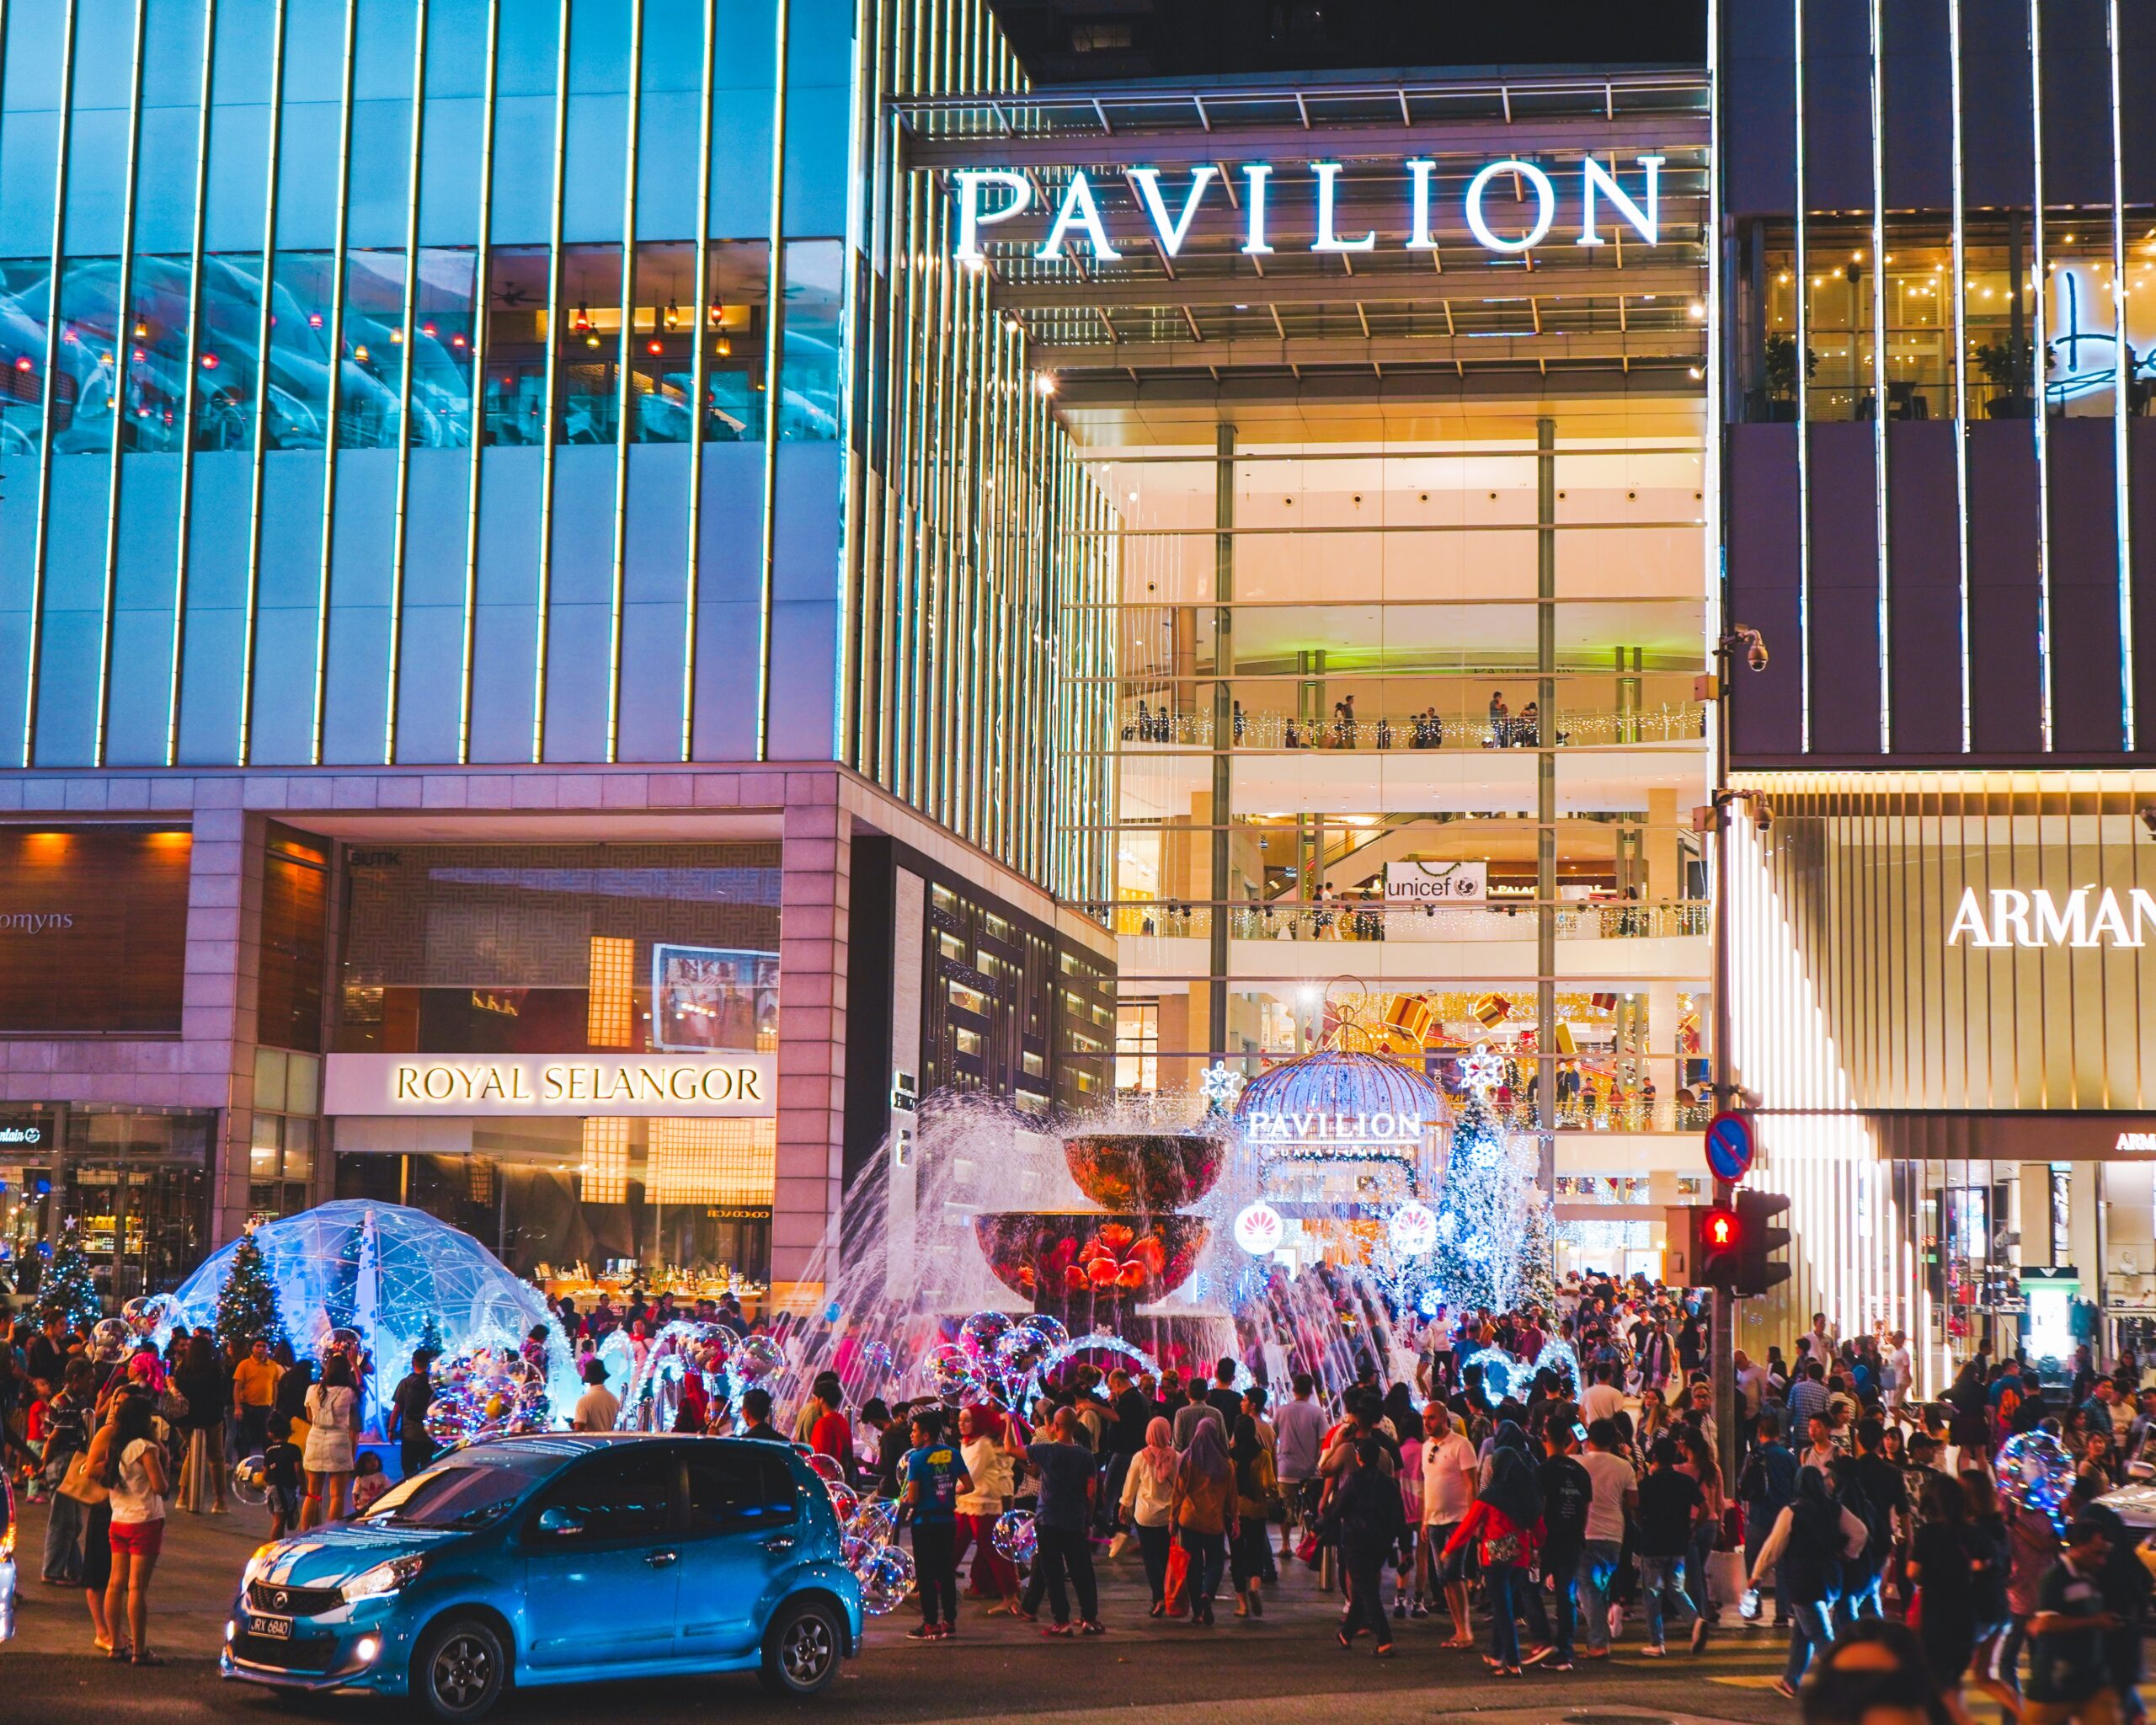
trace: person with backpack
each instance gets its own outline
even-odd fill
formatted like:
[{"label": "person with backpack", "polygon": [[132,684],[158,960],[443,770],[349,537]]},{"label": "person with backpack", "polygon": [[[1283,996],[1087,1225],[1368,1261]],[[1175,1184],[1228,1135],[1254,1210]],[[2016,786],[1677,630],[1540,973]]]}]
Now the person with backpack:
[{"label": "person with backpack", "polygon": [[1830,1615],[1840,1590],[1844,1564],[1861,1557],[1870,1536],[1864,1522],[1832,1495],[1827,1475],[1815,1467],[1801,1471],[1794,1498],[1780,1511],[1749,1571],[1749,1585],[1756,1590],[1770,1574],[1790,1631],[1789,1653],[1783,1674],[1774,1681],[1773,1689],[1785,1699],[1793,1699],[1814,1652],[1829,1647],[1834,1637]]},{"label": "person with backpack", "polygon": [[[1744,1514],[1746,1569],[1748,1574],[1760,1570],[1759,1556],[1780,1513],[1794,1500],[1799,1472],[1796,1456],[1781,1440],[1782,1424],[1779,1415],[1771,1412],[1762,1415],[1755,1426],[1756,1442],[1739,1475],[1737,1495]],[[1777,1585],[1774,1595],[1774,1613],[1770,1627],[1781,1629],[1790,1621],[1787,1604]]]},{"label": "person with backpack", "polygon": [[1509,1420],[1499,1428],[1484,1465],[1476,1498],[1446,1546],[1447,1557],[1476,1538],[1489,1600],[1491,1646],[1484,1662],[1494,1674],[1511,1679],[1524,1676],[1524,1665],[1552,1657],[1554,1645],[1540,1644],[1524,1661],[1518,1641],[1517,1617],[1521,1606],[1518,1590],[1533,1559],[1542,1533],[1542,1501],[1539,1478],[1527,1455],[1524,1433]]}]

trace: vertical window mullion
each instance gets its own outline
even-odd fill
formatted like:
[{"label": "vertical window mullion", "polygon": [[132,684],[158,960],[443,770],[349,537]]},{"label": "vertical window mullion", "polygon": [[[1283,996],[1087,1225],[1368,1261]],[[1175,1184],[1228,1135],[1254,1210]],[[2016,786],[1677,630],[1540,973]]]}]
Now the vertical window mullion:
[{"label": "vertical window mullion", "polygon": [[476,650],[476,609],[485,428],[485,382],[490,323],[491,209],[497,120],[501,0],[489,0],[482,120],[482,144],[473,284],[476,312],[472,320],[472,387],[473,405],[467,504],[467,537],[461,647],[457,762],[469,764]]},{"label": "vertical window mullion", "polygon": [[691,414],[682,702],[681,760],[693,760],[702,557],[702,499],[708,357],[710,351],[711,161],[715,95],[717,0],[704,0],[694,271],[695,300],[691,326],[697,332],[691,366]]},{"label": "vertical window mullion", "polygon": [[[404,582],[408,550],[410,453],[413,441],[411,409],[421,234],[420,220],[430,0],[415,0],[412,109],[408,167],[408,198],[402,337],[404,358],[400,377],[387,645],[383,764],[396,762],[401,685]],[[472,457],[477,463],[477,436]]]},{"label": "vertical window mullion", "polygon": [[554,126],[549,231],[547,363],[545,367],[537,585],[536,613],[531,759],[535,765],[543,761],[549,663],[552,521],[556,478],[563,275],[563,216],[573,0],[558,0]]},{"label": "vertical window mullion", "polygon": [[187,336],[180,422],[183,441],[179,472],[178,523],[175,552],[174,610],[172,654],[168,676],[168,719],[165,757],[167,766],[177,764],[183,685],[185,630],[191,572],[191,505],[195,455],[194,430],[200,345],[202,289],[218,0],[205,0],[204,35],[196,142],[197,163],[191,241]]},{"label": "vertical window mullion", "polygon": [[620,275],[621,321],[617,333],[615,496],[612,537],[605,759],[611,763],[618,761],[627,502],[631,366],[637,288],[636,275],[638,148],[643,72],[643,0],[629,0],[631,35],[623,194],[623,236]]},{"label": "vertical window mullion", "polygon": [[318,573],[314,673],[309,759],[317,766],[323,761],[335,538],[334,527],[338,463],[342,445],[339,425],[344,362],[344,320],[346,286],[355,64],[359,0],[346,0],[342,59],[335,226],[331,267],[322,532]]},{"label": "vertical window mullion", "polygon": [[253,737],[252,715],[254,665],[259,648],[262,526],[264,480],[265,419],[272,321],[272,302],[283,110],[284,71],[289,0],[276,0],[269,104],[269,139],[263,244],[261,258],[252,423],[250,503],[237,765],[250,763]]}]

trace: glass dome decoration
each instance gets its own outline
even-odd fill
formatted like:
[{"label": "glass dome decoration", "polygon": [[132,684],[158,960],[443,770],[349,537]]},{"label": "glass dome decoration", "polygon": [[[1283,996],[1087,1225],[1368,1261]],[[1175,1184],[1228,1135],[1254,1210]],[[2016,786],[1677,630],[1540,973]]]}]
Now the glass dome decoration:
[{"label": "glass dome decoration", "polygon": [[[338,1200],[256,1227],[253,1234],[286,1328],[300,1355],[318,1357],[334,1330],[356,1331],[371,1365],[366,1386],[367,1423],[378,1425],[381,1401],[405,1371],[412,1352],[424,1344],[446,1358],[461,1357],[482,1346],[513,1357],[534,1327],[547,1328],[547,1386],[555,1411],[566,1412],[580,1393],[571,1348],[539,1291],[517,1277],[472,1236],[416,1209],[366,1200]],[[168,1323],[157,1339],[161,1348],[172,1324],[211,1325],[238,1242],[234,1240],[211,1256],[177,1290],[165,1312]]]},{"label": "glass dome decoration", "polygon": [[1443,1092],[1419,1070],[1392,1049],[1402,1034],[1388,1025],[1374,1032],[1344,1015],[1318,1049],[1283,1060],[1250,1081],[1241,1090],[1231,1118],[1247,1143],[1270,1162],[1383,1162],[1401,1165],[1417,1176],[1417,1185],[1433,1183],[1437,1169],[1428,1165],[1450,1115]]}]

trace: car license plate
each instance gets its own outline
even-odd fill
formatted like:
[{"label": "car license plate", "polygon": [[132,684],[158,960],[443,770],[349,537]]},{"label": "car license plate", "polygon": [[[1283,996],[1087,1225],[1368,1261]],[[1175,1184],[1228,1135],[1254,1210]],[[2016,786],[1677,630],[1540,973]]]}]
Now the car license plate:
[{"label": "car license plate", "polygon": [[292,1637],[293,1620],[288,1617],[264,1616],[249,1615],[248,1627],[251,1633],[264,1638],[288,1640]]}]

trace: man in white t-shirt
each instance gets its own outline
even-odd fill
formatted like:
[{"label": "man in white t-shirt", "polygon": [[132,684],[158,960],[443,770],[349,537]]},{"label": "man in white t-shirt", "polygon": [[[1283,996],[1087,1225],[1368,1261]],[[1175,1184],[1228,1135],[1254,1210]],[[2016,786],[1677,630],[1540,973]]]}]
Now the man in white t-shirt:
[{"label": "man in white t-shirt", "polygon": [[1608,1591],[1619,1562],[1627,1515],[1637,1501],[1637,1480],[1630,1464],[1615,1452],[1620,1442],[1618,1429],[1605,1418],[1589,1423],[1587,1449],[1579,1460],[1591,1479],[1593,1492],[1587,1514],[1578,1577],[1580,1603],[1587,1634],[1586,1658],[1600,1659],[1609,1657],[1610,1627]]},{"label": "man in white t-shirt", "polygon": [[1433,1400],[1424,1407],[1421,1496],[1424,1535],[1418,1595],[1433,1594],[1439,1584],[1454,1622],[1454,1646],[1471,1646],[1465,1581],[1456,1567],[1444,1567],[1440,1555],[1474,1502],[1480,1464],[1474,1445],[1454,1426],[1444,1404]]},{"label": "man in white t-shirt", "polygon": [[1593,1373],[1595,1380],[1586,1390],[1581,1398],[1582,1420],[1590,1425],[1598,1420],[1611,1419],[1624,1410],[1625,1398],[1623,1391],[1615,1381],[1619,1368],[1604,1365]]},{"label": "man in white t-shirt", "polygon": [[1892,1337],[1892,1346],[1886,1360],[1885,1402],[1890,1410],[1899,1413],[1913,1384],[1913,1365],[1912,1354],[1907,1344],[1906,1332],[1896,1331]]},{"label": "man in white t-shirt", "polygon": [[606,1386],[606,1367],[596,1357],[586,1361],[583,1374],[588,1386],[575,1405],[573,1416],[573,1429],[583,1432],[612,1432],[616,1427],[621,1406],[618,1399]]}]

